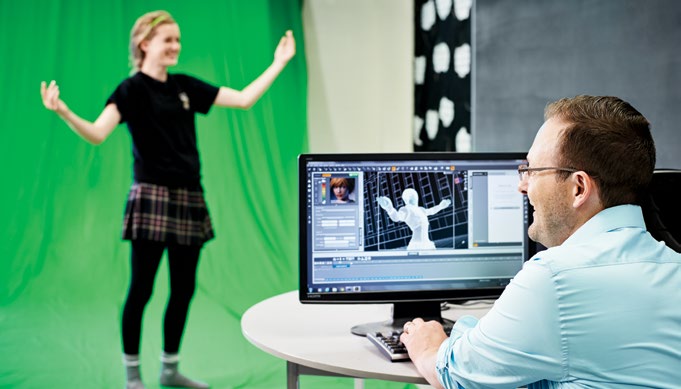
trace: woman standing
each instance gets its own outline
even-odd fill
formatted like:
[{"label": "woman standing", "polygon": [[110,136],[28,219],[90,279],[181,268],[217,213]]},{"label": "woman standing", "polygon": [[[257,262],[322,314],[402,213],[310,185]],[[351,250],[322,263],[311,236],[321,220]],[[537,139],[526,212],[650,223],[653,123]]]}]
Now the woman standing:
[{"label": "woman standing", "polygon": [[225,87],[217,87],[188,75],[168,73],[168,68],[177,64],[181,47],[179,26],[166,11],[153,11],[138,18],[131,31],[130,50],[134,74],[122,82],[109,98],[103,111],[93,123],[73,113],[60,98],[59,88],[55,82],[41,83],[42,100],[46,108],[55,112],[79,135],[92,144],[101,144],[119,123],[126,122],[132,138],[134,162],[134,182],[130,190],[123,223],[123,238],[131,241],[131,277],[122,317],[122,340],[127,376],[126,389],[144,389],[139,370],[139,349],[143,312],[152,293],[154,280],[163,252],[167,249],[170,275],[170,293],[164,317],[162,365],[160,379],[161,385],[194,388],[208,388],[207,384],[187,378],[178,372],[179,350],[189,307],[195,288],[196,273],[201,249],[204,243],[213,238],[213,231],[200,180],[200,163],[196,140],[195,113],[206,114],[213,105],[246,109],[252,106],[264,93],[295,54],[295,42],[291,31],[287,31],[275,50],[273,63],[257,78],[241,91]]}]

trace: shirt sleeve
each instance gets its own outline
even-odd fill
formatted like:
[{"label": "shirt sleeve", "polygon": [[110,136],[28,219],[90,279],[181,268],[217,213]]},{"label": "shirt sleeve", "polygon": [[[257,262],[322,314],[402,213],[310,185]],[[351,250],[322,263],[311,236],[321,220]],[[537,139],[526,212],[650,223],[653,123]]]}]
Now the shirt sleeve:
[{"label": "shirt sleeve", "polygon": [[[106,101],[105,105],[111,104],[115,104],[121,116],[120,123],[127,122],[130,118],[129,101],[134,94],[131,94],[130,90],[131,88],[131,83],[129,79],[124,81],[120,84],[118,86]],[[135,105],[140,105],[136,101],[132,103]]]},{"label": "shirt sleeve", "polygon": [[183,90],[188,96],[192,110],[202,114],[207,114],[212,106],[218,93],[219,89],[218,87],[203,81],[199,79],[188,75],[178,74],[177,76],[178,82]]},{"label": "shirt sleeve", "polygon": [[529,261],[511,282],[486,316],[479,321],[471,317],[460,318],[455,325],[448,340],[441,345],[438,353],[437,368],[440,381],[445,388],[502,388],[515,387],[536,382],[545,379],[560,381],[566,375],[556,293],[549,269],[536,261]]}]

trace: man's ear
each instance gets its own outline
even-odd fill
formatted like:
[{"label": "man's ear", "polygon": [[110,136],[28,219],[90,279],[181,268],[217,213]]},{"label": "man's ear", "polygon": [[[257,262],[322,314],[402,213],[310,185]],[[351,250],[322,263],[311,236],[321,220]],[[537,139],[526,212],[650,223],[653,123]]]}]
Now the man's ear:
[{"label": "man's ear", "polygon": [[579,171],[572,174],[570,179],[573,186],[573,207],[578,208],[588,203],[594,202],[600,202],[597,186],[593,178],[583,171]]}]

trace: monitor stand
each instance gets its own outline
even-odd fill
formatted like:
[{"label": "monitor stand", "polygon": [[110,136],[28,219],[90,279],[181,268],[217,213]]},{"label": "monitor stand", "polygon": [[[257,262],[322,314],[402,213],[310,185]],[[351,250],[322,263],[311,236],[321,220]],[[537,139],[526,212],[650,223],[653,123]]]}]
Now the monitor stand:
[{"label": "monitor stand", "polygon": [[417,317],[424,319],[425,321],[436,320],[444,324],[454,325],[453,321],[441,317],[441,303],[437,301],[423,301],[421,302],[400,302],[394,303],[392,313],[392,319],[385,321],[360,324],[356,325],[351,328],[351,332],[356,335],[364,336],[368,333],[374,333],[379,332],[383,334],[389,334],[395,331],[401,332],[405,323]]}]

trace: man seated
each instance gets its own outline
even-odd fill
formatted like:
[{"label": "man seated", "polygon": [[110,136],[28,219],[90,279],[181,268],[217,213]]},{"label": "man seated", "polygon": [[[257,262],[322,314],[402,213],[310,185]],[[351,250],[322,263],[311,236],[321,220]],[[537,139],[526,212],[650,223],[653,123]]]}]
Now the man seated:
[{"label": "man seated", "polygon": [[679,388],[681,378],[681,255],[653,239],[647,231],[638,202],[650,182],[655,164],[655,149],[648,120],[629,104],[616,97],[578,96],[549,104],[545,111],[545,122],[538,132],[527,157],[528,165],[519,167],[520,179],[519,190],[528,197],[535,210],[528,236],[549,248],[533,256],[515,277],[487,315],[479,321],[471,317],[460,318],[448,338],[438,322],[425,322],[418,318],[405,324],[402,340],[417,368],[432,385],[438,388],[513,388],[524,385],[530,388]]}]

